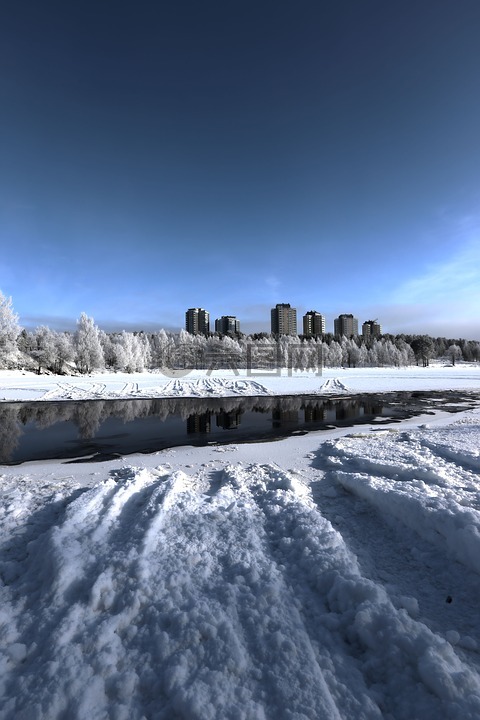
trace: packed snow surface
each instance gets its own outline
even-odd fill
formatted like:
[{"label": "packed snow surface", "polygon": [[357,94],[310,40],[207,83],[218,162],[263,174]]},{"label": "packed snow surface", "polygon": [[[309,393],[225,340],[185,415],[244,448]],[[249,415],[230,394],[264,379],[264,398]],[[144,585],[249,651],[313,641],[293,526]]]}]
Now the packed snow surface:
[{"label": "packed snow surface", "polygon": [[0,717],[6,719],[218,719],[353,720],[377,718],[401,720],[476,719],[480,717],[480,625],[477,617],[480,588],[480,411],[472,410],[419,427],[412,421],[393,426],[292,437],[279,442],[251,445],[171,449],[152,455],[95,464],[42,463],[0,468]]},{"label": "packed snow surface", "polygon": [[0,371],[0,401],[116,399],[172,397],[246,396],[304,394],[337,394],[378,392],[445,390],[480,390],[480,363],[474,363],[452,366],[439,364],[428,367],[325,369],[321,372],[305,372],[281,370],[251,370],[181,371],[181,377],[174,378],[161,372],[125,373],[104,372],[85,376],[74,376],[38,375],[25,371]]}]

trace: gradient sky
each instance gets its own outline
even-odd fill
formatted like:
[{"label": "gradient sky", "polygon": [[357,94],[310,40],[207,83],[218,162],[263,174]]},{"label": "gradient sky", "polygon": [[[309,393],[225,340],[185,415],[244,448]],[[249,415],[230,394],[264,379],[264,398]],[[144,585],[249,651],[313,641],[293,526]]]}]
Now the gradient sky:
[{"label": "gradient sky", "polygon": [[378,318],[385,332],[412,332],[480,340],[480,0],[360,0],[234,1],[80,2],[20,0],[3,5],[0,27],[0,289],[11,298],[22,325],[71,329],[83,310],[105,329],[179,329],[187,307],[205,306],[213,319],[223,314],[237,314],[243,331],[270,330],[270,309],[276,302],[290,302],[300,314],[312,308],[325,314],[329,331],[337,314],[352,312],[361,321]]}]

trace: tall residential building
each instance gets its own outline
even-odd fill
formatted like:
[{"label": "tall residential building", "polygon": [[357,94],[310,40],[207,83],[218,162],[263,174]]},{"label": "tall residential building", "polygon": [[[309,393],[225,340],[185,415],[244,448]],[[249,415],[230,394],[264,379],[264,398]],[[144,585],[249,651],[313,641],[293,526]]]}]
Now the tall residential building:
[{"label": "tall residential building", "polygon": [[375,337],[379,337],[382,333],[382,329],[380,325],[377,320],[368,320],[362,324],[362,335],[364,340],[367,341]]},{"label": "tall residential building", "polygon": [[342,336],[349,337],[358,335],[358,319],[353,316],[353,314],[342,314],[334,320],[334,336]]},{"label": "tall residential building", "polygon": [[209,312],[201,308],[191,308],[186,311],[186,331],[192,334],[202,334],[207,335],[210,331]]},{"label": "tall residential building", "polygon": [[238,335],[240,332],[240,323],[238,319],[234,316],[223,316],[220,318],[215,320],[215,331],[225,335]]},{"label": "tall residential building", "polygon": [[316,311],[311,310],[306,313],[303,317],[303,333],[305,337],[319,336],[324,334],[326,326],[325,321],[325,317],[321,314]]},{"label": "tall residential building", "polygon": [[276,307],[271,310],[271,333],[278,335],[297,335],[297,330],[296,309],[291,307],[290,304],[277,304]]}]

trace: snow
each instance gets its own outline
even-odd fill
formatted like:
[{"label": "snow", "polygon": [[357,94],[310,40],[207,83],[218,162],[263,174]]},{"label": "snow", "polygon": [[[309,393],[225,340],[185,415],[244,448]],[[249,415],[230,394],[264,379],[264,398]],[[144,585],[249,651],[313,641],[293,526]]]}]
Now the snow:
[{"label": "snow", "polygon": [[[480,626],[477,619],[480,588],[480,408],[453,414],[439,413],[394,424],[318,432],[267,443],[178,448],[106,462],[73,464],[51,461],[0,468],[0,717],[4,719],[181,719],[308,720],[319,718],[408,720],[480,718]],[[122,393],[122,378],[36,378],[40,393]],[[315,379],[318,388],[331,379],[322,392],[381,389],[382,371],[363,374],[355,370]],[[454,371],[459,388],[474,390],[477,368],[419,369],[415,371],[437,390],[444,371],[444,388],[450,388]],[[164,382],[171,393],[218,392],[222,386],[205,376]],[[2,375],[1,386],[34,397],[34,378]],[[136,393],[154,387],[151,376],[131,378]],[[258,388],[239,384],[251,379],[233,378],[232,390],[260,393]],[[397,371],[407,390],[416,382],[414,373]],[[272,393],[280,387],[270,379],[254,379]],[[281,379],[295,386],[297,377]]]},{"label": "snow", "polygon": [[454,365],[436,365],[428,367],[325,369],[321,373],[313,372],[250,370],[185,371],[183,378],[173,378],[158,371],[138,373],[114,373],[105,372],[84,376],[37,375],[26,371],[0,371],[0,401],[110,399],[173,397],[246,396],[304,394],[350,394],[374,392],[453,390],[480,390],[480,364],[476,363]]}]

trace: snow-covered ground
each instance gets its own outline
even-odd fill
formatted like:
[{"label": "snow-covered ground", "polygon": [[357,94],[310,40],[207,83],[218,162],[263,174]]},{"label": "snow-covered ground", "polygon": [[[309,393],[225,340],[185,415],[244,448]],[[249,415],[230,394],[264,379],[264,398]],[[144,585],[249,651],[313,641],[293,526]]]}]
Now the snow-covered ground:
[{"label": "snow-covered ground", "polygon": [[[270,443],[177,448],[108,462],[71,464],[54,461],[0,468],[0,717],[6,720],[29,719],[265,720],[366,719],[411,720],[480,718],[480,629],[478,606],[480,591],[480,409],[453,415],[442,413],[389,426],[367,426],[297,436]],[[360,371],[337,372],[331,377],[362,392]],[[458,388],[473,389],[474,370],[458,369]],[[408,389],[414,373],[405,372],[406,383],[396,389]],[[440,390],[453,388],[446,376]],[[456,368],[438,369],[453,376]],[[42,384],[43,393],[55,387]]]},{"label": "snow-covered ground", "polygon": [[324,369],[321,374],[317,372],[293,372],[289,375],[285,368],[280,372],[234,370],[202,371],[192,371],[182,377],[172,378],[160,372],[128,373],[99,373],[88,376],[72,376],[39,375],[24,371],[0,371],[0,401],[149,398],[164,397],[255,396],[269,394],[335,394],[427,390],[480,390],[480,363],[453,365],[436,364],[429,367],[334,369]]}]

